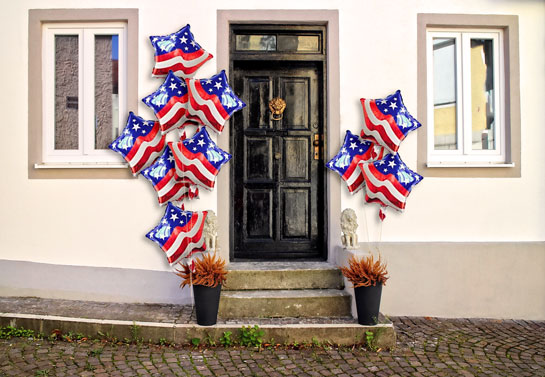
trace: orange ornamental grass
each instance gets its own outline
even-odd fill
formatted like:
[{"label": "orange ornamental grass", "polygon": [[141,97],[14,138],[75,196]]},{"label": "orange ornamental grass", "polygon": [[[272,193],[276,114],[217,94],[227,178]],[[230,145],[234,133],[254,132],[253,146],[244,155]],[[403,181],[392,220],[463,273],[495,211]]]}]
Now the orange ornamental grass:
[{"label": "orange ornamental grass", "polygon": [[225,268],[225,260],[215,254],[206,253],[202,259],[196,259],[194,265],[195,271],[191,272],[190,268],[185,265],[180,265],[183,269],[176,269],[176,275],[182,278],[181,288],[183,288],[187,285],[201,285],[209,287],[216,287],[220,284],[225,284],[226,280],[226,276],[228,272]]},{"label": "orange ornamental grass", "polygon": [[349,267],[341,267],[342,274],[352,283],[354,288],[362,287],[375,286],[379,284],[385,285],[388,278],[386,264],[382,262],[380,256],[375,262],[373,255],[369,255],[359,259],[354,256],[351,257],[349,261]]}]

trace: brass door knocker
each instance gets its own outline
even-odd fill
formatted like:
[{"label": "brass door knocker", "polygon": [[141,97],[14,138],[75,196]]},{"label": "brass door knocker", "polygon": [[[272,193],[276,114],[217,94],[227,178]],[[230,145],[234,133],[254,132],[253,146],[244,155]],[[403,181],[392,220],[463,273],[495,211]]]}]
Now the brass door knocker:
[{"label": "brass door knocker", "polygon": [[281,120],[283,116],[283,113],[286,107],[286,103],[282,98],[276,97],[278,98],[273,98],[269,103],[269,107],[272,117],[273,120]]}]

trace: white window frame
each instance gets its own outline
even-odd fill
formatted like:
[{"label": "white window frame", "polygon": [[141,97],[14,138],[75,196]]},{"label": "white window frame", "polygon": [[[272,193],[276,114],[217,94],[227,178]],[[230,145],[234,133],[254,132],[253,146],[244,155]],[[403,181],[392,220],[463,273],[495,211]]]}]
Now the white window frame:
[{"label": "white window frame", "polygon": [[[503,31],[499,29],[428,28],[426,32],[427,66],[427,116],[428,122],[427,149],[428,153],[427,160],[429,166],[505,166],[506,162],[505,104],[505,89],[503,45]],[[492,39],[493,43],[494,69],[494,87],[495,125],[494,130],[495,150],[472,150],[472,128],[471,95],[470,42],[472,38]],[[457,107],[456,116],[457,138],[458,150],[435,150],[434,135],[434,81],[433,38],[454,38],[456,42],[456,101]]]},{"label": "white window frame", "polygon": [[[118,122],[119,126],[118,133],[123,129],[125,121],[122,117],[127,113],[127,24],[123,22],[104,22],[92,23],[84,22],[80,23],[43,23],[43,73],[43,120],[42,157],[44,163],[119,163],[119,156],[111,151],[95,149],[95,84],[94,80],[95,68],[94,50],[95,46],[95,35],[118,35],[118,70],[119,80],[118,85],[119,101]],[[78,127],[78,150],[58,150],[54,149],[55,133],[55,35],[79,35],[79,41],[78,46],[79,50],[78,109],[79,122]]]}]

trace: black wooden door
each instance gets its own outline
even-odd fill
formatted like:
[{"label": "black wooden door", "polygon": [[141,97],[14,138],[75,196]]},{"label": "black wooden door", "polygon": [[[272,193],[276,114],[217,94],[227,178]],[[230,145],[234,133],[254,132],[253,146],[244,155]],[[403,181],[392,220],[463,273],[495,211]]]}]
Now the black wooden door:
[{"label": "black wooden door", "polygon": [[[324,173],[321,147],[316,148],[314,141],[320,141],[323,136],[322,74],[318,65],[309,63],[291,64],[284,62],[254,62],[247,64],[234,64],[234,85],[236,93],[247,103],[247,107],[235,116],[232,123],[231,144],[233,155],[232,189],[234,253],[234,258],[266,259],[307,258],[322,258],[324,254]],[[281,120],[274,120],[269,111],[269,100],[279,96],[287,103]]]}]

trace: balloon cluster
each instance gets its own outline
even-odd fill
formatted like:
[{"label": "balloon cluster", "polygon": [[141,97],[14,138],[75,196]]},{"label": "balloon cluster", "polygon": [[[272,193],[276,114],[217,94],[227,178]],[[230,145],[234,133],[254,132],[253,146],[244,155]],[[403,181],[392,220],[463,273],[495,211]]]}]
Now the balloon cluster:
[{"label": "balloon cluster", "polygon": [[338,173],[346,183],[349,191],[353,194],[365,187],[365,202],[370,203],[378,203],[381,207],[379,214],[381,220],[385,219],[385,208],[391,207],[399,211],[404,211],[407,198],[414,186],[422,180],[422,176],[409,169],[401,159],[398,153],[399,146],[409,133],[422,125],[409,113],[404,104],[399,90],[383,99],[361,99],[364,117],[364,124],[360,136],[355,135],[347,131],[342,147],[336,156],[328,162],[327,166],[332,170]]},{"label": "balloon cluster", "polygon": [[[209,135],[207,128],[219,134],[232,114],[246,106],[231,89],[224,71],[205,79],[193,79],[194,75],[201,66],[214,57],[196,42],[188,24],[175,33],[164,36],[149,36],[155,51],[155,63],[151,77],[165,77],[164,81],[157,90],[141,100],[155,112],[156,121],[147,121],[130,112],[125,128],[119,137],[108,146],[123,156],[135,177],[139,173],[151,183],[157,194],[159,205],[167,204],[165,213],[159,224],[145,236],[157,243],[165,253],[170,264],[180,263],[189,264],[195,253],[206,251],[203,232],[206,221],[207,211],[186,211],[183,204],[179,206],[172,203],[199,197],[199,189],[213,190],[216,177],[221,167],[231,159],[231,155],[218,147]],[[180,130],[179,141],[166,141],[167,134],[173,130]],[[196,126],[197,130],[191,138],[186,137],[186,126]]]}]

